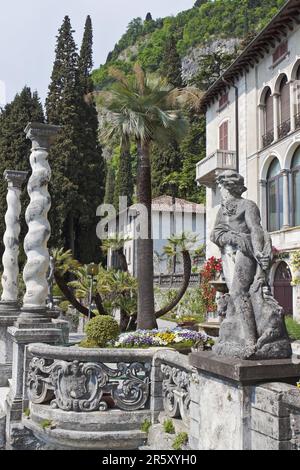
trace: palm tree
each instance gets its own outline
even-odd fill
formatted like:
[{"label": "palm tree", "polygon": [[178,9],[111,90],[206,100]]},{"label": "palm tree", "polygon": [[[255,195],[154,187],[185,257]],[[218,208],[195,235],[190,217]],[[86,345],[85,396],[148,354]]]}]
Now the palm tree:
[{"label": "palm tree", "polygon": [[189,286],[192,269],[192,262],[190,254],[190,250],[195,248],[194,247],[197,240],[197,236],[190,234],[183,233],[177,236],[172,236],[169,240],[169,244],[164,248],[165,254],[174,259],[180,252],[183,259],[183,282],[181,287],[175,297],[167,306],[163,307],[160,311],[156,312],[156,318],[159,318],[165,315],[174,309],[184,296]]},{"label": "palm tree", "polygon": [[169,86],[164,80],[147,78],[139,65],[135,65],[132,77],[128,78],[121,72],[115,69],[111,70],[111,74],[116,80],[109,94],[103,97],[103,102],[106,109],[106,124],[104,132],[105,139],[110,140],[116,136],[121,140],[125,138],[136,141],[138,152],[137,187],[137,202],[147,208],[148,235],[147,239],[137,239],[138,310],[137,327],[143,329],[152,329],[157,327],[155,312],[153,278],[154,273],[153,262],[152,220],[151,213],[152,194],[151,185],[151,164],[150,160],[151,146],[153,142],[160,144],[183,136],[187,127],[187,122],[176,107],[179,90]]}]

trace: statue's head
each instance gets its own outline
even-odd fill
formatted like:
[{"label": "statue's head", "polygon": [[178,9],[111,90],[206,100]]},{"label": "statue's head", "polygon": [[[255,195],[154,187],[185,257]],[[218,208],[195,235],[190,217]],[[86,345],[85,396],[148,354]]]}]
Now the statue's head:
[{"label": "statue's head", "polygon": [[223,172],[217,177],[217,183],[220,188],[223,189],[227,190],[232,196],[237,197],[241,197],[241,196],[247,189],[244,184],[244,178],[240,174],[235,171],[231,170],[227,170]]}]

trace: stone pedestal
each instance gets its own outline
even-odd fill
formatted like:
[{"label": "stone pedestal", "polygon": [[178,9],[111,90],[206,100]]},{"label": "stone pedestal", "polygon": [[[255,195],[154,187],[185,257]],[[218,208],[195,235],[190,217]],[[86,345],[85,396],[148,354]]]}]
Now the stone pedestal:
[{"label": "stone pedestal", "polygon": [[11,337],[13,344],[13,355],[12,378],[10,386],[10,391],[7,400],[7,429],[9,434],[11,422],[17,422],[21,421],[22,413],[26,407],[26,388],[25,388],[27,372],[26,356],[25,351],[27,345],[34,343],[59,344],[63,344],[63,337],[61,328],[55,326],[52,322],[46,324],[40,325],[35,328],[33,327],[25,329],[16,326],[8,328],[8,333]]},{"label": "stone pedestal", "polygon": [[13,326],[18,317],[18,311],[16,310],[12,311],[6,310],[6,306],[2,303],[0,306],[0,387],[5,387],[8,385],[8,381],[11,377],[12,369],[13,344],[10,336],[8,333],[8,328]]},{"label": "stone pedestal", "polygon": [[253,404],[255,400],[256,386],[264,383],[273,382],[297,383],[300,376],[300,360],[245,361],[237,359],[221,358],[209,352],[200,352],[190,354],[190,364],[198,370],[197,378],[191,383],[191,409],[190,444],[193,449],[202,450],[251,450],[253,446],[253,434],[252,429],[253,413]]}]

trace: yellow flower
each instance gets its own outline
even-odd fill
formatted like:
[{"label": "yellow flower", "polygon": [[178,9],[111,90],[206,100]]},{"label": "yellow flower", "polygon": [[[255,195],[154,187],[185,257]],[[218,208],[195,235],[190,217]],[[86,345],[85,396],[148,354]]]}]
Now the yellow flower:
[{"label": "yellow flower", "polygon": [[162,333],[158,333],[156,336],[166,343],[169,344],[173,343],[176,337],[176,335],[172,333],[166,332],[160,332]]}]

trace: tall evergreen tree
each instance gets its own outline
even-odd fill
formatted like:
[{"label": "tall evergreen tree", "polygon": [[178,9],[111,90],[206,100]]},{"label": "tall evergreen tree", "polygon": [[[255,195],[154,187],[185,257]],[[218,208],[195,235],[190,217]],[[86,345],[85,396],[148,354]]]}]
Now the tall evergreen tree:
[{"label": "tall evergreen tree", "polygon": [[175,37],[172,33],[167,40],[165,44],[161,69],[163,77],[166,77],[167,81],[172,85],[179,88],[183,86],[182,79],[182,64],[180,56],[177,50],[177,42]]},{"label": "tall evergreen tree", "polygon": [[[11,103],[6,105],[0,115],[0,175],[2,176],[5,169],[25,171],[29,171],[30,167],[29,158],[31,146],[31,142],[26,137],[24,130],[29,121],[44,122],[44,115],[42,105],[36,92],[32,93],[29,87],[24,87],[22,91],[17,95]],[[2,181],[0,188],[0,254],[2,259],[3,249],[3,244],[2,240],[5,229],[5,225],[4,216],[7,208],[6,199],[7,185]],[[25,220],[24,213],[29,201],[26,190],[24,190],[22,196],[21,231],[20,239],[23,239],[27,231],[27,226]],[[21,255],[23,259],[23,253]]]},{"label": "tall evergreen tree", "polygon": [[85,202],[79,193],[79,188],[84,177],[82,165],[83,159],[78,144],[81,130],[80,113],[81,88],[79,84],[78,69],[78,58],[77,49],[73,37],[73,32],[69,17],[66,16],[60,29],[57,38],[56,55],[46,105],[48,123],[61,125],[62,129],[51,149],[49,158],[53,173],[51,185],[51,192],[54,203],[50,212],[50,219],[52,227],[52,235],[50,242],[52,246],[71,249],[75,256],[75,226],[77,221],[84,209]]},{"label": "tall evergreen tree", "polygon": [[80,58],[78,54],[69,17],[67,15],[57,37],[56,55],[46,105],[48,123],[61,125],[62,129],[51,149],[49,158],[53,171],[51,190],[53,201],[52,209],[50,213],[52,229],[51,245],[72,250],[74,255],[82,262],[89,262],[96,256],[98,243],[96,239],[96,207],[100,203],[103,190],[103,167],[100,148],[97,138],[97,115],[94,103],[91,98],[92,86],[90,75],[92,64],[92,36],[90,18],[87,22]]},{"label": "tall evergreen tree", "polygon": [[107,163],[106,179],[105,192],[104,203],[107,204],[114,204],[115,192],[115,171],[113,166],[111,163]]},{"label": "tall evergreen tree", "polygon": [[149,12],[148,12],[145,19],[146,22],[153,21],[152,14]]},{"label": "tall evergreen tree", "polygon": [[118,171],[115,185],[114,194],[114,204],[117,209],[119,206],[119,197],[127,197],[127,202],[128,208],[133,203],[133,197],[134,185],[132,171],[132,159],[130,149],[130,144],[127,139],[123,139],[120,150],[120,154]]},{"label": "tall evergreen tree", "polygon": [[99,259],[99,241],[96,236],[96,224],[97,226],[96,211],[97,207],[103,202],[105,173],[102,151],[98,137],[98,117],[95,102],[93,97],[94,87],[91,75],[93,64],[93,35],[92,22],[89,15],[86,20],[85,29],[79,59],[79,76],[82,92],[83,100],[81,101],[82,113],[81,123],[82,129],[80,140],[84,157],[84,167],[85,177],[80,190],[84,192],[87,203],[85,215],[80,217],[77,233],[77,249],[85,262],[91,262]]},{"label": "tall evergreen tree", "polygon": [[152,154],[152,185],[153,197],[157,197],[165,194],[171,196],[178,197],[180,196],[179,187],[168,180],[169,175],[175,172],[179,172],[182,168],[182,159],[179,146],[176,142],[172,142],[166,148],[156,145],[154,146]]}]

